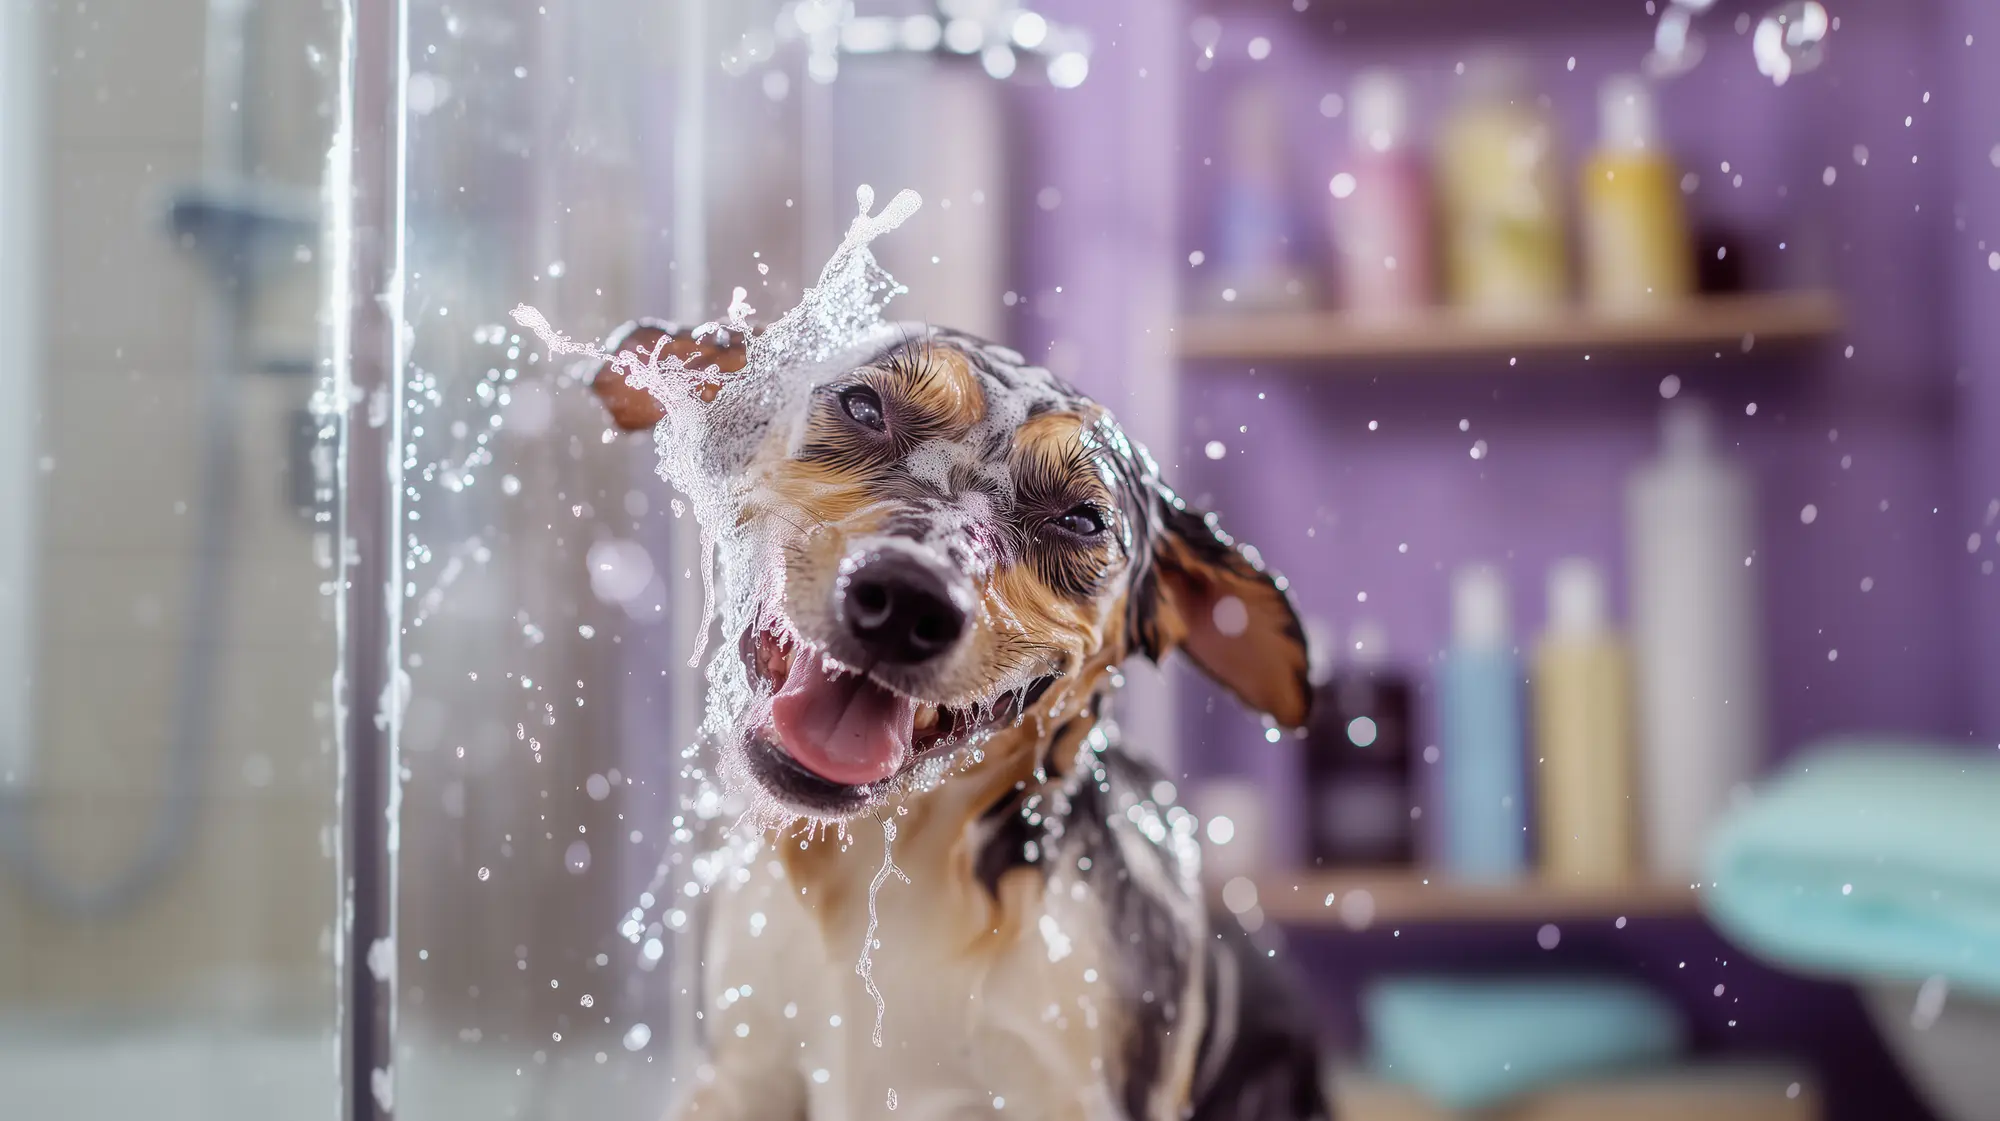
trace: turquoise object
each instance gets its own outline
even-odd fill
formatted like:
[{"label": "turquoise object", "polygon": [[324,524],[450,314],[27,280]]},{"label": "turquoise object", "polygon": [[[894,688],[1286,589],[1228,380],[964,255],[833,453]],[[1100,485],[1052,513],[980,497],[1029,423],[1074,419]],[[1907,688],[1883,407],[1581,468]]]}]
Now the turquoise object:
[{"label": "turquoise object", "polygon": [[1953,986],[2000,998],[2000,752],[1906,742],[1847,740],[1830,744],[1793,764],[1751,803],[1724,821],[1710,844],[1704,907],[1722,933],[1753,952],[1794,971],[1844,978],[1861,976],[1917,981],[1940,977]]},{"label": "turquoise object", "polygon": [[1681,1047],[1682,1027],[1674,1007],[1644,986],[1623,980],[1586,978],[1500,979],[1403,978],[1375,983],[1362,996],[1362,1015],[1370,1037],[1373,1061],[1381,1075],[1414,1087],[1439,1104],[1454,1109],[1479,1109],[1555,1083],[1613,1070],[1656,1064],[1672,1057]]}]

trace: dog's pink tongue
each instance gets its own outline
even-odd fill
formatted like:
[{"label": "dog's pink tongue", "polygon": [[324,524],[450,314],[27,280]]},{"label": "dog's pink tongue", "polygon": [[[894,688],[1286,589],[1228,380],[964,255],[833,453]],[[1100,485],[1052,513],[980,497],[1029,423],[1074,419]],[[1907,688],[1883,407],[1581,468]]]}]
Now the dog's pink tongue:
[{"label": "dog's pink tongue", "polygon": [[846,785],[865,785],[888,778],[900,769],[911,747],[916,701],[892,693],[857,673],[831,677],[809,656],[799,658],[773,702],[773,726],[781,745],[797,762],[824,779]]}]

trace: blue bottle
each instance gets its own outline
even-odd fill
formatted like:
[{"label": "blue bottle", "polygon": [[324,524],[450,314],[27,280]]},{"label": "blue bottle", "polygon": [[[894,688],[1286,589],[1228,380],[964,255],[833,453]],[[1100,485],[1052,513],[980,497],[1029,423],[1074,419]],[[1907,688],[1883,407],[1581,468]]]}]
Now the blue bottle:
[{"label": "blue bottle", "polygon": [[1440,696],[1441,712],[1440,774],[1445,869],[1456,878],[1478,882],[1500,882],[1520,877],[1527,869],[1526,808],[1520,670],[1509,635],[1506,590],[1499,574],[1488,568],[1468,568],[1456,574],[1453,584],[1453,642],[1442,664]]}]

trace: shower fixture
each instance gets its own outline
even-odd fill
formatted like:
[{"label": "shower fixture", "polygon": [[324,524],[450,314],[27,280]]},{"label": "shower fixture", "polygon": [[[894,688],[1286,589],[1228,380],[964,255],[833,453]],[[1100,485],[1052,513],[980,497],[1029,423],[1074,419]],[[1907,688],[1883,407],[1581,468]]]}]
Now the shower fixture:
[{"label": "shower fixture", "polygon": [[1088,34],[1080,28],[1057,23],[1018,0],[937,0],[934,12],[905,15],[857,15],[853,0],[796,0],[780,9],[773,32],[745,34],[738,65],[764,60],[777,43],[803,42],[807,53],[806,73],[817,82],[831,82],[838,74],[842,55],[931,54],[977,58],[990,77],[1003,80],[1016,76],[1024,56],[1039,61],[1050,84],[1063,90],[1080,85],[1088,75],[1091,46]]}]

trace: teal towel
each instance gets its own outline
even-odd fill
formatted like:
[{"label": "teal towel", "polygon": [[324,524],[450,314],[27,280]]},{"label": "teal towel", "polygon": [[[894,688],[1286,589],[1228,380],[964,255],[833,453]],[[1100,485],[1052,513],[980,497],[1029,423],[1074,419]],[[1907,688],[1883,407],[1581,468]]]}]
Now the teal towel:
[{"label": "teal towel", "polygon": [[1363,993],[1362,1012],[1372,1046],[1374,1064],[1382,1075],[1415,1087],[1440,1104],[1455,1109],[1480,1108],[1559,1081],[1670,1057],[1680,1047],[1681,1027],[1673,1007],[1645,987],[1624,981],[1568,978],[1487,980],[1408,978],[1378,982]]},{"label": "teal towel", "polygon": [[1913,980],[1941,976],[1954,985],[2000,997],[2000,753],[1923,745],[1845,741],[1816,753],[1789,768],[1758,798],[1723,823],[1710,848],[1705,906],[1716,927],[1739,944],[1779,964],[1805,972],[1844,977],[1858,975]]}]

